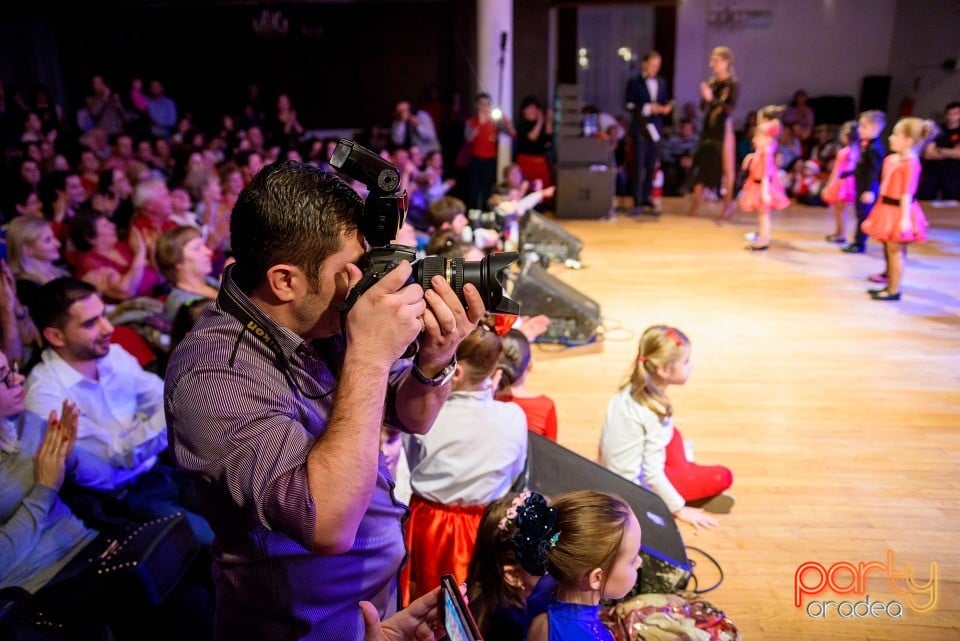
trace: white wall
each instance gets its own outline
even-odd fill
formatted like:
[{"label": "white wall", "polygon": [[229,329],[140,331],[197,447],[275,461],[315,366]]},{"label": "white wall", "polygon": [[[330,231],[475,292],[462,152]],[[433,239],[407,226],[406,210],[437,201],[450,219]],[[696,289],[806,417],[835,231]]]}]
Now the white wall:
[{"label": "white wall", "polygon": [[947,58],[960,59],[960,3],[956,0],[901,0],[896,14],[891,61],[891,109],[895,110],[903,99],[909,96],[915,101],[913,112],[916,116],[941,118],[944,106],[949,102],[960,100],[960,70],[948,71],[943,69],[942,64]]},{"label": "white wall", "polygon": [[[678,11],[675,92],[678,103],[699,100],[698,83],[711,75],[707,64],[710,52],[715,46],[726,45],[734,52],[736,73],[741,83],[741,94],[733,116],[738,125],[747,112],[767,104],[785,104],[797,89],[805,89],[809,95],[851,95],[858,102],[863,76],[891,74],[891,54],[898,8],[898,0],[680,0]],[[765,9],[771,12],[769,25],[754,27],[712,27],[707,24],[708,13],[723,8],[750,10]],[[899,99],[891,90],[890,106],[895,112]],[[948,48],[958,49],[955,29]],[[937,0],[920,0],[925,4],[938,4]],[[940,0],[939,4],[957,4]],[[902,0],[913,5],[915,0]]]}]

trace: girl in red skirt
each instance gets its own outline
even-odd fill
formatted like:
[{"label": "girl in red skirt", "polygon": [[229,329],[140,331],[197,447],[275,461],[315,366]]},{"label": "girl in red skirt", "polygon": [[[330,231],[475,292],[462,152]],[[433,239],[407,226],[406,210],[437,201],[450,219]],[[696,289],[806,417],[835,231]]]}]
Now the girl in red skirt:
[{"label": "girl in red skirt", "polygon": [[501,338],[482,324],[459,345],[451,392],[430,431],[423,436],[408,436],[405,441],[412,492],[410,517],[406,525],[407,564],[402,571],[400,581],[404,605],[438,586],[442,574],[453,574],[458,582],[465,581],[481,518],[487,504],[507,494],[524,469],[527,452],[527,423],[523,410],[516,404],[497,401],[493,399],[492,378],[502,350]]},{"label": "girl in red skirt", "polygon": [[646,329],[640,339],[638,352],[630,380],[608,403],[600,444],[601,463],[616,473],[657,493],[677,519],[699,527],[711,528],[718,525],[717,518],[703,512],[727,513],[733,505],[733,498],[724,492],[733,482],[731,470],[723,466],[705,466],[694,463],[687,457],[682,436],[673,424],[673,407],[665,392],[669,385],[684,385],[690,373],[690,342],[683,333],[672,327],[657,325]]},{"label": "girl in red skirt", "polygon": [[883,163],[878,200],[868,218],[861,225],[862,232],[884,243],[888,282],[885,288],[867,290],[874,300],[899,301],[904,267],[904,253],[906,245],[913,242],[925,242],[928,223],[921,208],[914,198],[921,171],[918,151],[935,132],[935,125],[930,121],[908,116],[897,122],[888,140],[891,151]]}]

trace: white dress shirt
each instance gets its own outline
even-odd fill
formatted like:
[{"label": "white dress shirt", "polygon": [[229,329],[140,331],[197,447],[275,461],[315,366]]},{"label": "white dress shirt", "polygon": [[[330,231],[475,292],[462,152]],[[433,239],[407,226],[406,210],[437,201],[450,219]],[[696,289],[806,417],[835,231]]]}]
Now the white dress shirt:
[{"label": "white dress shirt", "polygon": [[43,417],[48,416],[51,410],[61,411],[64,398],[74,402],[80,412],[76,447],[110,463],[118,472],[118,482],[132,479],[153,467],[157,455],[167,447],[166,424],[163,405],[163,380],[156,375],[145,371],[134,357],[118,345],[112,344],[108,354],[97,362],[98,380],[88,379],[65,361],[51,347],[43,350],[42,361],[33,368],[26,382],[26,409]]}]

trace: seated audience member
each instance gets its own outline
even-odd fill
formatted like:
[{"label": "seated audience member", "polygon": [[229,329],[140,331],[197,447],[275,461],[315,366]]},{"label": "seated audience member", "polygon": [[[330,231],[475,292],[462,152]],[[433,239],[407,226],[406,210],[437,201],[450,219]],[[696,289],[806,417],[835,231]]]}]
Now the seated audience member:
[{"label": "seated audience member", "polygon": [[812,141],[812,145],[810,150],[809,159],[815,161],[823,173],[829,174],[832,168],[833,162],[839,150],[838,136],[835,127],[823,124],[815,126]]},{"label": "seated audience member", "polygon": [[944,113],[943,130],[925,146],[922,157],[923,169],[920,180],[920,187],[917,195],[917,199],[960,199],[960,102],[951,102],[946,107]]},{"label": "seated audience member", "polygon": [[39,363],[31,371],[27,384],[26,408],[44,417],[65,399],[74,402],[81,411],[77,447],[109,464],[115,471],[116,482],[110,497],[120,503],[131,518],[141,519],[184,512],[201,544],[209,545],[212,541],[212,531],[207,523],[180,503],[179,472],[158,462],[158,456],[167,449],[167,435],[163,401],[163,380],[141,368],[137,360],[121,347],[110,342],[113,327],[105,316],[105,306],[93,285],[71,278],[60,278],[45,284],[38,293],[38,303],[30,310],[46,344]]},{"label": "seated audience member", "polygon": [[166,298],[164,306],[164,317],[171,323],[182,305],[197,298],[216,298],[218,289],[208,280],[212,272],[212,261],[213,253],[204,243],[203,235],[198,228],[184,226],[167,231],[160,235],[157,242],[157,258],[158,266],[171,288]]},{"label": "seated audience member", "polygon": [[801,142],[796,133],[799,126],[797,122],[792,122],[784,121],[779,143],[777,150],[777,156],[782,158],[782,164],[778,164],[778,168],[785,169],[790,168],[797,159],[802,161],[803,155]]},{"label": "seated audience member", "polygon": [[175,187],[170,190],[171,210],[169,221],[178,226],[188,226],[200,228],[201,224],[200,220],[196,213],[192,210],[193,204],[189,193],[185,187]]},{"label": "seated audience member", "polygon": [[44,177],[43,184],[42,199],[47,203],[44,207],[51,216],[54,232],[61,242],[65,241],[69,233],[69,224],[86,200],[86,194],[79,174],[62,171],[56,171]]},{"label": "seated audience member", "polygon": [[533,363],[530,342],[520,329],[511,329],[502,336],[503,351],[497,367],[499,374],[497,400],[514,403],[520,406],[526,415],[528,429],[532,432],[546,437],[553,441],[557,441],[557,418],[555,404],[548,396],[527,391],[525,387],[526,376],[531,371]]},{"label": "seated audience member", "polygon": [[133,199],[133,204],[135,212],[130,222],[130,229],[139,231],[145,244],[147,263],[152,267],[156,268],[155,255],[157,237],[164,231],[179,226],[176,222],[172,221],[173,207],[170,191],[163,176],[155,173],[151,173],[139,180],[134,188]]},{"label": "seated audience member", "polygon": [[416,145],[426,154],[440,149],[435,124],[427,111],[415,109],[409,101],[400,101],[396,105],[393,121],[391,127],[391,140],[395,145],[408,148],[412,145]]},{"label": "seated audience member", "polygon": [[[98,566],[89,560],[101,558],[115,538],[88,528],[58,496],[65,480],[87,484],[112,484],[113,470],[88,453],[75,448],[80,410],[67,400],[43,417],[24,409],[23,376],[11,368],[5,354],[0,354],[0,474],[0,589],[19,588],[26,592],[32,612],[42,612],[67,635],[99,628],[104,621],[110,624],[111,637],[123,640],[165,638],[208,640],[212,638],[212,599],[201,587],[183,584],[157,609],[130,605],[129,584],[98,573]],[[4,613],[0,636],[16,638],[66,638],[41,636],[28,619],[15,621],[17,610]]]},{"label": "seated audience member", "polygon": [[[134,214],[134,209],[132,200],[133,192],[133,187],[130,179],[126,173],[119,169],[103,171],[100,176],[98,194],[110,200],[110,204],[107,210],[100,207],[95,208],[108,214],[120,230],[124,232],[129,228],[130,222]],[[93,199],[94,204],[97,200],[96,195]]]},{"label": "seated audience member", "polygon": [[813,110],[808,103],[808,94],[803,90],[797,90],[794,95],[792,100],[783,117],[783,123],[796,123],[794,131],[798,140],[805,146],[812,136],[815,124],[815,115]]},{"label": "seated audience member", "polygon": [[152,296],[163,280],[159,272],[147,264],[146,254],[147,248],[139,229],[131,229],[128,242],[120,241],[117,236],[116,226],[102,213],[86,209],[78,215],[71,225],[71,238],[76,252],[67,256],[74,269],[74,275],[95,286],[108,302],[118,302],[137,296]]},{"label": "seated audience member", "polygon": [[693,164],[693,155],[698,143],[698,139],[691,121],[687,120],[682,120],[677,131],[669,136],[664,142],[662,149],[661,161],[664,174],[664,195],[673,196],[680,195],[682,187],[686,182]]},{"label": "seated audience member", "polygon": [[502,348],[500,336],[481,325],[463,340],[458,349],[452,390],[428,434],[405,437],[405,447],[410,468],[412,494],[406,537],[409,560],[401,574],[401,587],[406,603],[439,584],[441,574],[453,574],[458,582],[465,580],[480,519],[487,504],[506,494],[524,469],[527,452],[527,425],[524,413],[517,405],[493,400],[492,380]]},{"label": "seated audience member", "polygon": [[56,237],[49,222],[41,218],[25,217],[17,217],[7,225],[7,242],[8,262],[11,272],[16,280],[17,296],[26,307],[32,305],[37,289],[42,285],[56,278],[68,275],[68,271],[59,265],[62,259],[60,252],[61,243]]},{"label": "seated audience member", "polygon": [[432,230],[451,229],[457,234],[461,234],[463,229],[469,226],[469,221],[466,215],[467,211],[465,202],[455,197],[445,196],[431,203],[427,211],[429,225]]},{"label": "seated audience member", "polygon": [[18,185],[13,187],[12,192],[13,192],[8,209],[4,212],[6,219],[17,217],[23,217],[44,218],[43,204],[39,192],[37,188],[24,185]]},{"label": "seated audience member", "polygon": [[790,185],[789,195],[795,199],[797,203],[809,206],[827,206],[819,195],[822,187],[822,178],[819,164],[814,160],[803,161],[798,159],[794,164],[793,176]]},{"label": "seated audience member", "polygon": [[36,352],[42,345],[39,333],[29,316],[27,309],[20,301],[17,296],[14,278],[5,261],[0,260],[0,346],[15,366],[23,367],[24,371],[31,365],[35,359]]}]

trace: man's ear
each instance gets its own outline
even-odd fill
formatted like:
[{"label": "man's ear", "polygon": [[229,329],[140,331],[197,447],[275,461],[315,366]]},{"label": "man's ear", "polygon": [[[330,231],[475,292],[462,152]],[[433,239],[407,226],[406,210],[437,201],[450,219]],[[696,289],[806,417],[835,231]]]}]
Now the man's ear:
[{"label": "man's ear", "polygon": [[301,289],[306,291],[306,283],[303,274],[301,270],[293,266],[285,264],[278,264],[269,268],[266,274],[266,283],[273,295],[281,302],[289,302],[296,299]]},{"label": "man's ear", "polygon": [[459,383],[463,381],[465,377],[465,371],[462,365],[458,362],[455,368],[454,374],[451,380],[455,383]]},{"label": "man's ear", "polygon": [[523,592],[525,588],[521,570],[519,565],[508,564],[501,567],[501,573],[504,583],[510,587]]},{"label": "man's ear", "polygon": [[42,334],[45,340],[54,348],[62,348],[65,344],[65,337],[63,331],[55,327],[50,326],[43,329]]},{"label": "man's ear", "polygon": [[603,583],[604,574],[602,568],[595,568],[590,571],[587,577],[587,581],[591,590],[600,591]]}]

